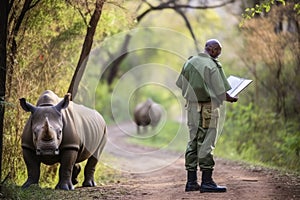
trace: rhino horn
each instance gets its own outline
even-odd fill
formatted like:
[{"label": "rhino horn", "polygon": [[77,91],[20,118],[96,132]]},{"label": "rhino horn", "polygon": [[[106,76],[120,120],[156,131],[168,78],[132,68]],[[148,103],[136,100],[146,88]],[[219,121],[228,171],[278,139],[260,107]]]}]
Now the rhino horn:
[{"label": "rhino horn", "polygon": [[48,117],[46,117],[44,127],[46,132],[50,131],[49,130],[49,124]]},{"label": "rhino horn", "polygon": [[49,127],[49,123],[48,118],[47,116],[45,121],[44,128],[44,133],[46,134],[43,135],[43,139],[46,140],[52,140],[53,138],[51,134],[50,135]]},{"label": "rhino horn", "polygon": [[71,98],[71,94],[69,93],[67,93],[64,97],[64,99],[59,102],[55,107],[59,112],[63,109],[67,108],[69,104]]},{"label": "rhino horn", "polygon": [[33,105],[25,101],[27,100],[24,98],[20,98],[22,99],[19,99],[21,107],[27,112],[31,112],[32,113],[36,110],[36,106]]}]

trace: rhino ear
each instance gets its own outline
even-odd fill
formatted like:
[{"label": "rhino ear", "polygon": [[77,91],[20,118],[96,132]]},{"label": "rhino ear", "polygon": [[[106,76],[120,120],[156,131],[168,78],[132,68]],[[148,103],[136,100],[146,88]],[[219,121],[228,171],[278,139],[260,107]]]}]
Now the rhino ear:
[{"label": "rhino ear", "polygon": [[22,99],[19,99],[21,107],[27,112],[29,112],[33,113],[36,109],[37,108],[33,105],[25,101],[27,100],[24,98],[20,98]]},{"label": "rhino ear", "polygon": [[64,96],[64,99],[59,102],[55,107],[58,111],[62,111],[60,110],[65,109],[68,107],[70,101],[71,95],[72,94],[68,93]]}]

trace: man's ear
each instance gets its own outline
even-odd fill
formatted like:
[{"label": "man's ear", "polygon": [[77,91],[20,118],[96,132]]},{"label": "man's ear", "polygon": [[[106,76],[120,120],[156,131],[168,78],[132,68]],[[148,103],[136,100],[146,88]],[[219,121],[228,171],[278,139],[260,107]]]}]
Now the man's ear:
[{"label": "man's ear", "polygon": [[19,98],[20,104],[24,111],[25,110],[26,112],[30,112],[33,113],[36,109],[37,108],[33,105],[25,101],[27,100],[25,98],[21,98],[20,100]]}]

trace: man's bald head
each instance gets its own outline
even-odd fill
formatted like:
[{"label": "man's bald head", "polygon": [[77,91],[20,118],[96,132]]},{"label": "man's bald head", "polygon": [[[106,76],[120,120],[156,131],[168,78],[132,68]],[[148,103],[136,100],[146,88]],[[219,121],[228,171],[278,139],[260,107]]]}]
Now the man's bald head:
[{"label": "man's bald head", "polygon": [[216,58],[221,54],[222,46],[220,42],[216,39],[209,39],[211,40],[207,40],[205,46],[205,52],[209,54],[212,58]]}]

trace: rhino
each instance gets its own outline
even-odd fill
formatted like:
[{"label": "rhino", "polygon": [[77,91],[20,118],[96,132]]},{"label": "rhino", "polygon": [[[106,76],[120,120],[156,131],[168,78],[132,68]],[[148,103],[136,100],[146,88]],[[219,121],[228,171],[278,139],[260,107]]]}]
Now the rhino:
[{"label": "rhino", "polygon": [[41,163],[48,165],[52,165],[56,163],[60,163],[59,174],[59,181],[55,188],[66,190],[74,190],[74,185],[78,183],[77,178],[80,171],[80,162],[87,160],[84,170],[84,180],[82,185],[85,187],[92,187],[96,185],[94,178],[94,174],[96,166],[107,140],[107,130],[105,121],[100,113],[94,110],[70,101],[70,94],[66,94],[64,98],[60,98],[52,91],[46,90],[39,98],[35,107],[24,98],[20,98],[20,106],[27,112],[32,112],[26,123],[22,133],[21,140],[23,156],[27,169],[28,177],[22,188],[26,188],[33,184],[38,184],[40,176],[40,167]]},{"label": "rhino", "polygon": [[144,102],[140,103],[135,107],[134,112],[134,122],[136,123],[137,127],[137,133],[140,133],[140,126],[144,127],[148,126],[152,126],[152,128],[155,128],[158,124],[162,116],[163,112],[163,110],[161,106],[153,101],[151,98],[149,98]]}]

